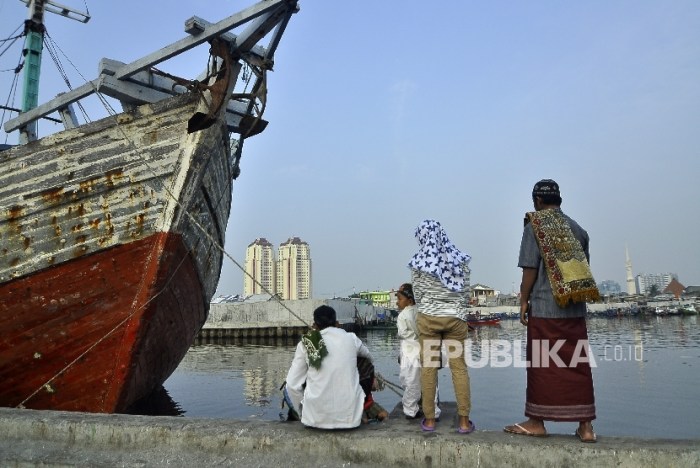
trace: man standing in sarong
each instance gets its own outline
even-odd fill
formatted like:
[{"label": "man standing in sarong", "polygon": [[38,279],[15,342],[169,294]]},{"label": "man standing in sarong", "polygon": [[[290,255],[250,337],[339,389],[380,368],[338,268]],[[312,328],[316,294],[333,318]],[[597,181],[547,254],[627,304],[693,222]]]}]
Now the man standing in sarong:
[{"label": "man standing in sarong", "polygon": [[536,212],[526,213],[524,230],[521,243],[518,266],[522,268],[522,278],[520,294],[520,322],[527,327],[526,355],[528,363],[525,414],[529,419],[521,423],[505,427],[504,432],[533,436],[547,436],[544,421],[579,421],[575,433],[582,442],[596,442],[592,424],[596,416],[586,323],[586,301],[599,300],[599,293],[589,268],[589,238],[587,232],[560,210],[561,198],[558,183],[548,179],[536,183],[531,194]]}]

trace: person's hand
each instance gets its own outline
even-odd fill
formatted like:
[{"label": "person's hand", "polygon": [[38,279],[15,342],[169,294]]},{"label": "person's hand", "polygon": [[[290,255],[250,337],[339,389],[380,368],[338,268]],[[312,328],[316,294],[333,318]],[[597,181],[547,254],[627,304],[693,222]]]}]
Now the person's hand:
[{"label": "person's hand", "polygon": [[529,303],[524,303],[526,304],[521,304],[520,309],[520,323],[524,325],[525,326],[527,326],[528,322],[529,307]]}]

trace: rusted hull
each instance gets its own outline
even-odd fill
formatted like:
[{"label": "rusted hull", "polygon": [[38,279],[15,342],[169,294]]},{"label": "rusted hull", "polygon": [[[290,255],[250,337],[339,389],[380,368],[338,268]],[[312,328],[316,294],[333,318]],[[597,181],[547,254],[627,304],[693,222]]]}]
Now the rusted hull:
[{"label": "rusted hull", "polygon": [[164,381],[176,368],[205,319],[207,311],[201,299],[201,287],[195,265],[178,235],[158,234],[124,246],[118,246],[0,286],[0,295],[3,299],[3,319],[0,325],[2,339],[0,374],[0,400],[6,406],[24,406],[29,408],[102,412],[119,412]]},{"label": "rusted hull", "polygon": [[220,120],[209,128],[188,135],[187,122],[197,103],[188,95],[142,107],[135,111],[51,136],[23,147],[0,152],[0,406],[118,413],[160,385],[175,369],[205,321],[220,274],[224,236],[231,200],[231,159],[227,129]]}]

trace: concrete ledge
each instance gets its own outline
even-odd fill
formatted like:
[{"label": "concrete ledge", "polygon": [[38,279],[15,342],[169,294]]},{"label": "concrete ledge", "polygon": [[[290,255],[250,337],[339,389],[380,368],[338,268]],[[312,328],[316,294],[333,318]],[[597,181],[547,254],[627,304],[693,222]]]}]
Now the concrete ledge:
[{"label": "concrete ledge", "polygon": [[0,465],[5,466],[205,466],[225,464],[252,466],[404,466],[557,467],[561,466],[670,467],[700,467],[700,443],[696,440],[658,440],[599,436],[598,444],[582,444],[572,436],[554,435],[546,439],[479,431],[469,435],[455,433],[456,417],[444,413],[435,433],[422,433],[417,422],[395,417],[384,423],[366,425],[356,430],[322,431],[306,428],[298,423],[117,415],[25,410],[0,408]]}]

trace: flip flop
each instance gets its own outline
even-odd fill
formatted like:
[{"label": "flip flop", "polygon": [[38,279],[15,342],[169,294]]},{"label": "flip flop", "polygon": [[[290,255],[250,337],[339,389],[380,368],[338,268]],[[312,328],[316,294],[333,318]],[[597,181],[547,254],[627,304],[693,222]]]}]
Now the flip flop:
[{"label": "flip flop", "polygon": [[476,428],[475,424],[470,420],[469,421],[469,427],[466,429],[464,429],[460,426],[458,426],[457,431],[458,433],[463,434],[468,434],[474,431]]},{"label": "flip flop", "polygon": [[542,434],[532,432],[528,430],[519,424],[512,424],[514,425],[504,427],[504,432],[512,434],[529,436],[536,437],[547,437],[548,435],[546,432]]},{"label": "flip flop", "polygon": [[591,438],[584,438],[579,431],[578,427],[575,432],[575,434],[579,439],[581,442],[586,443],[596,443],[597,441],[597,437],[595,433],[593,433],[593,437]]},{"label": "flip flop", "polygon": [[430,427],[425,425],[425,417],[421,422],[421,427],[424,432],[433,432],[435,431],[435,427]]}]

